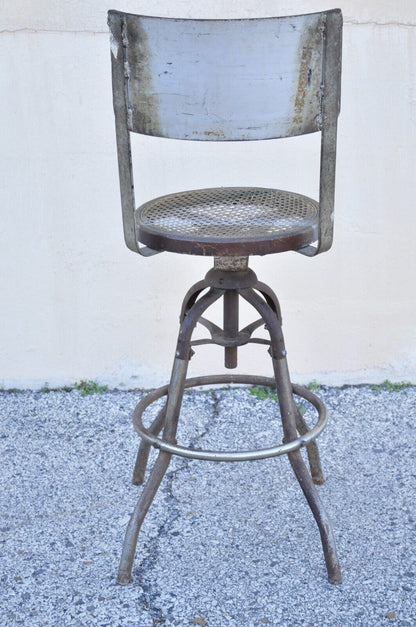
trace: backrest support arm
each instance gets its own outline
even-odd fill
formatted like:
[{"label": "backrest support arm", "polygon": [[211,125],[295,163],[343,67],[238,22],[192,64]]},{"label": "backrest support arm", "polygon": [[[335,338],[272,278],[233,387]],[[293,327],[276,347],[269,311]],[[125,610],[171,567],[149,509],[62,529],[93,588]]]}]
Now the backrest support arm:
[{"label": "backrest support arm", "polygon": [[111,31],[111,49],[113,92],[113,104],[115,116],[116,135],[118,159],[123,225],[125,243],[129,249],[144,256],[148,256],[156,254],[161,251],[154,251],[147,247],[140,247],[136,239],[134,214],[135,210],[135,200],[131,150],[130,133],[127,122],[127,113],[126,83],[124,76],[125,55],[123,41],[123,19],[121,15],[110,13],[108,19]]},{"label": "backrest support arm", "polygon": [[136,239],[134,221],[135,202],[130,139],[127,122],[127,109],[125,93],[124,68],[123,33],[122,16],[112,13],[108,18],[111,31],[111,50],[113,93],[113,102],[115,117],[117,147],[121,198],[124,234],[126,244],[133,252],[138,252],[139,247]]},{"label": "backrest support arm", "polygon": [[333,239],[335,180],[337,133],[337,121],[340,110],[342,33],[342,15],[340,11],[328,11],[326,17],[324,43],[324,55],[322,85],[322,121],[321,144],[320,177],[319,204],[319,229],[317,246],[311,246],[298,251],[308,256],[313,256],[330,249]]}]

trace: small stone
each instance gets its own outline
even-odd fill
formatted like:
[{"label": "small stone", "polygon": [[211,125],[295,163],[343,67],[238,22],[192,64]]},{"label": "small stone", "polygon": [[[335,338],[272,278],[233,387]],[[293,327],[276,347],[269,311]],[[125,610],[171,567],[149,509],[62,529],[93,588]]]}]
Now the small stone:
[{"label": "small stone", "polygon": [[39,577],[37,576],[41,575],[46,572],[46,569],[41,568],[36,570],[32,573],[33,578],[34,577]]},{"label": "small stone", "polygon": [[118,525],[122,527],[128,524],[130,519],[130,516],[125,516],[118,520]]},{"label": "small stone", "polygon": [[191,622],[200,626],[201,627],[206,627],[207,624],[205,618],[203,617],[196,617],[192,619]]},{"label": "small stone", "polygon": [[395,612],[390,611],[385,614],[385,617],[389,619],[393,619],[397,618],[396,612]]}]

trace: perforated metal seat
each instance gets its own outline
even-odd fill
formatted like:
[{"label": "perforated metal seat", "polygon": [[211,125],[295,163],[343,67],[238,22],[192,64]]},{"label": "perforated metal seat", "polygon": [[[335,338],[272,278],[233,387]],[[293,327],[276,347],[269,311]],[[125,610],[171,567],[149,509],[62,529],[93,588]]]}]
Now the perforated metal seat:
[{"label": "perforated metal seat", "polygon": [[294,250],[310,245],[317,239],[318,227],[319,206],[316,201],[300,194],[274,189],[251,187],[234,187],[195,190],[172,194],[153,199],[138,208],[135,215],[138,240],[153,249],[200,255],[257,255]]}]

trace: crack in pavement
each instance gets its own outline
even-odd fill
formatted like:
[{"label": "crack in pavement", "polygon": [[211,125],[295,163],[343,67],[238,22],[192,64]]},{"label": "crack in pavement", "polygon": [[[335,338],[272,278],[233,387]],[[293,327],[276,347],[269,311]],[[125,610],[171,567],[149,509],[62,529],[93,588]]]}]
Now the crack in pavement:
[{"label": "crack in pavement", "polygon": [[[139,603],[149,612],[154,627],[165,624],[167,620],[173,620],[172,616],[164,617],[162,611],[158,606],[158,598],[161,592],[157,587],[153,588],[147,580],[147,573],[151,572],[157,561],[160,551],[160,538],[168,536],[174,522],[183,515],[179,500],[174,493],[174,482],[177,477],[189,468],[190,462],[195,461],[188,458],[181,458],[181,462],[178,467],[167,472],[160,487],[160,491],[167,500],[167,515],[164,521],[160,524],[154,537],[147,546],[148,555],[142,561],[139,566],[133,569],[133,575],[138,581],[140,592],[138,599]],[[220,400],[215,390],[210,390],[210,396],[211,406],[208,420],[203,424],[202,431],[189,440],[188,448],[194,448],[211,430],[218,418]]]}]

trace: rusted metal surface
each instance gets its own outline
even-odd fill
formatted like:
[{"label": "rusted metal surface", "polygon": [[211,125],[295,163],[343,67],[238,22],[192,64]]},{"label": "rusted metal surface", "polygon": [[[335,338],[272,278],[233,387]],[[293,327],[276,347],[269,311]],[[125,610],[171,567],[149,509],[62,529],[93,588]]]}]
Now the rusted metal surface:
[{"label": "rusted metal surface", "polygon": [[[142,523],[164,476],[171,460],[171,454],[164,451],[160,451],[150,476],[144,487],[140,498],[130,519],[126,532],[118,573],[117,582],[124,585],[130,582],[133,561],[139,532]],[[163,435],[163,441],[172,443],[175,439],[186,374],[187,368],[187,361],[175,359],[169,386]]]},{"label": "rusted metal surface", "polygon": [[209,287],[205,279],[203,279],[192,286],[188,291],[185,296],[183,300],[181,311],[179,319],[179,322],[182,323],[189,310],[195,302],[202,291]]},{"label": "rusted metal surface", "polygon": [[[264,319],[271,338],[272,358],[277,392],[284,435],[284,443],[291,443],[297,440],[297,434],[298,411],[293,398],[293,387],[290,381],[282,330],[280,322],[265,302],[252,290],[245,290],[242,295],[259,313]],[[340,564],[338,559],[336,546],[331,524],[315,486],[301,455],[299,449],[288,453],[289,461],[319,528],[329,582],[333,584],[342,583],[342,578]]]},{"label": "rusted metal surface", "polygon": [[[150,450],[150,444],[142,439],[139,448],[133,473],[132,482],[133,485],[142,485],[144,481],[144,477],[147,466]],[[147,430],[154,435],[158,435],[164,427],[166,418],[166,404],[158,413],[155,419]]]},{"label": "rusted metal surface", "polygon": [[[329,249],[332,242],[337,118],[339,114],[342,16],[339,10],[292,17],[242,20],[182,20],[141,16],[109,11],[113,81],[113,92],[124,230],[127,247],[146,256],[165,251],[215,256],[215,264],[204,279],[189,289],[182,306],[178,341],[170,384],[146,396],[137,406],[132,420],[142,440],[135,466],[133,483],[143,483],[151,444],[160,452],[128,525],[117,582],[129,583],[139,530],[173,455],[217,461],[242,461],[286,454],[318,524],[330,583],[340,583],[341,576],[332,529],[313,482],[324,481],[315,439],[326,425],[326,407],[310,390],[290,384],[278,301],[273,291],[248,268],[248,256],[295,250],[311,256]],[[320,203],[290,191],[258,188],[218,188],[173,194],[147,202],[136,210],[131,158],[130,131],[165,137],[216,141],[272,139],[308,133],[321,131]],[[189,386],[227,382],[276,386],[285,441],[268,449],[244,451],[200,451],[177,445],[175,439],[183,393]],[[237,365],[237,348],[249,343],[267,344],[273,362],[274,379],[243,375],[225,375],[186,379],[187,368],[194,347],[213,343],[225,349],[225,366],[232,369]],[[319,419],[313,428],[308,427],[295,404],[293,394],[299,395],[316,407]],[[241,296],[260,314],[260,319],[239,330],[238,305]],[[141,414],[153,401],[166,395],[166,403],[148,429],[142,425]],[[205,310],[223,297],[223,329],[203,316]],[[197,322],[210,332],[210,338],[191,341]],[[265,324],[271,339],[252,337],[261,324]],[[311,476],[298,449],[307,446]]]},{"label": "rusted metal surface", "polygon": [[326,16],[325,24],[323,73],[322,82],[322,123],[321,146],[320,177],[319,204],[319,231],[316,245],[307,247],[302,252],[310,257],[330,249],[333,239],[334,216],[335,180],[337,133],[337,123],[340,110],[342,47],[342,15],[340,11],[330,11]]},{"label": "rusted metal surface", "polygon": [[299,248],[311,243],[317,238],[319,207],[317,202],[303,195],[276,189],[234,187],[195,190],[168,195],[154,199],[139,207],[136,213],[136,223],[138,236],[142,242],[155,249],[199,255],[231,256],[243,256],[281,252]]},{"label": "rusted metal surface", "polygon": [[202,315],[206,309],[219,299],[223,295],[223,291],[215,288],[211,288],[208,292],[202,295],[189,310],[180,326],[175,356],[181,359],[186,360],[190,359],[191,351],[191,337],[198,320]]},{"label": "rusted metal surface", "polygon": [[228,345],[225,346],[224,355],[224,366],[228,369],[233,369],[237,367],[237,355],[238,347],[231,344],[238,338],[239,330],[239,296],[237,290],[226,290],[223,296],[223,330],[225,339]]},{"label": "rusted metal surface", "polygon": [[[152,403],[166,395],[169,390],[169,386],[163,386],[148,394],[135,408],[133,416],[133,423],[137,432],[144,441],[160,450],[186,458],[220,462],[239,462],[259,460],[288,454],[306,446],[307,447],[320,435],[327,423],[327,416],[326,409],[322,401],[307,388],[293,384],[292,387],[293,393],[301,397],[313,405],[318,410],[318,420],[313,428],[308,428],[306,433],[287,442],[262,449],[253,449],[242,451],[201,450],[170,443],[156,436],[155,430],[151,427],[147,429],[143,426],[142,419],[143,413]],[[208,385],[231,384],[260,385],[275,388],[277,383],[274,378],[251,375],[229,375],[225,374],[197,377],[186,379],[184,389]]]},{"label": "rusted metal surface", "polygon": [[319,14],[319,20],[305,23],[301,41],[297,51],[295,62],[298,70],[294,73],[297,77],[296,94],[294,99],[292,124],[288,136],[304,134],[305,120],[314,120],[315,130],[320,130],[322,122],[321,111],[321,87],[323,59],[322,54],[326,14]]},{"label": "rusted metal surface", "polygon": [[[322,485],[325,481],[322,468],[319,451],[316,441],[312,440],[307,447],[308,460],[311,471],[312,480],[315,485]],[[303,416],[298,407],[297,406],[296,417],[296,427],[299,434],[304,435],[310,430]]]},{"label": "rusted metal surface", "polygon": [[111,52],[113,95],[113,103],[115,119],[120,188],[124,235],[125,241],[128,248],[146,257],[161,251],[155,251],[147,247],[141,247],[137,238],[134,214],[136,209],[135,202],[130,135],[128,121],[129,114],[127,109],[124,52],[124,22],[116,12],[109,12],[108,19],[111,35]]},{"label": "rusted metal surface", "polygon": [[214,269],[218,270],[237,271],[246,271],[248,268],[248,256],[236,257],[214,257]]},{"label": "rusted metal surface", "polygon": [[268,304],[274,311],[281,324],[282,322],[282,317],[281,312],[280,305],[275,293],[273,291],[267,284],[261,282],[257,282],[256,289],[261,293]]},{"label": "rusted metal surface", "polygon": [[[323,478],[318,451],[315,440],[325,427],[327,420],[326,408],[322,401],[308,389],[291,383],[287,366],[286,353],[281,326],[280,308],[276,295],[265,284],[257,282],[251,287],[253,273],[248,267],[244,270],[222,269],[228,265],[224,259],[210,273],[229,277],[223,282],[227,287],[209,286],[209,280],[200,281],[188,291],[182,309],[180,329],[170,385],[158,389],[145,396],[137,405],[133,414],[133,424],[142,441],[137,458],[134,475],[136,483],[142,484],[147,464],[150,444],[159,450],[159,455],[134,511],[127,529],[118,576],[118,582],[124,584],[130,581],[138,534],[144,518],[168,467],[172,454],[194,459],[229,462],[255,460],[287,454],[293,469],[312,511],[320,532],[329,581],[333,583],[341,582],[341,573],[332,528],[314,484],[323,482]],[[277,391],[284,436],[284,442],[265,449],[240,451],[199,450],[179,445],[175,441],[176,432],[184,390],[195,386],[220,384],[227,383],[264,385],[274,387]],[[192,342],[192,334],[199,321],[212,333],[210,342],[225,347],[226,366],[235,367],[237,347],[257,340],[251,335],[261,324],[265,324],[270,336],[269,344],[274,371],[274,378],[245,375],[218,375],[186,379],[186,373],[193,346],[203,344],[204,340]],[[240,331],[238,324],[238,300],[241,296],[260,314],[260,318]],[[303,398],[314,406],[318,413],[318,419],[313,428],[308,428],[295,403],[294,394]],[[207,309],[222,296],[224,304],[224,326],[223,330],[201,316]],[[151,404],[167,394],[167,402],[148,429],[142,423],[142,415]],[[298,449],[307,446],[312,477],[307,469]],[[241,275],[245,272],[250,278],[243,288]],[[158,436],[163,427],[163,436]]]},{"label": "rusted metal surface", "polygon": [[134,219],[135,204],[131,154],[130,136],[127,121],[127,108],[125,94],[124,61],[122,35],[122,20],[115,14],[109,14],[108,19],[111,35],[111,50],[113,97],[113,104],[115,116],[120,186],[124,233],[126,245],[132,250],[138,253],[139,247],[136,237]]},{"label": "rusted metal surface", "polygon": [[214,266],[205,276],[205,281],[207,285],[221,289],[242,289],[254,286],[257,282],[257,275],[249,268],[243,271],[239,270],[226,271]]},{"label": "rusted metal surface", "polygon": [[[329,249],[332,243],[335,170],[336,133],[340,93],[342,16],[339,9],[301,16],[242,20],[181,20],[132,15],[114,11],[109,12],[113,76],[113,89],[124,231],[127,246],[145,256],[166,250],[190,254],[232,256],[281,252],[295,250],[310,256]],[[190,235],[150,228],[141,222],[141,210],[135,215],[134,189],[131,162],[130,131],[159,136],[206,140],[244,140],[285,137],[322,130],[319,213],[307,234],[298,230],[290,235],[281,230],[248,244],[243,227],[235,237],[225,234],[213,239],[200,232],[199,239]],[[183,198],[177,198],[177,209],[181,211]],[[211,228],[219,218],[212,217]],[[151,213],[158,213],[155,205]],[[280,224],[276,216],[273,224]]]},{"label": "rusted metal surface", "polygon": [[172,19],[123,14],[123,44],[125,51],[124,73],[127,85],[126,91],[129,129],[133,131],[146,134],[183,139],[234,140],[268,139],[312,132],[320,130],[320,94],[322,71],[322,48],[325,14],[317,13],[301,16],[238,20],[206,20]]}]

